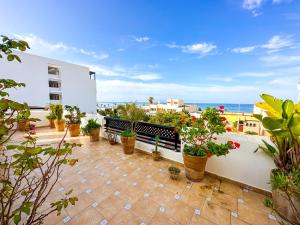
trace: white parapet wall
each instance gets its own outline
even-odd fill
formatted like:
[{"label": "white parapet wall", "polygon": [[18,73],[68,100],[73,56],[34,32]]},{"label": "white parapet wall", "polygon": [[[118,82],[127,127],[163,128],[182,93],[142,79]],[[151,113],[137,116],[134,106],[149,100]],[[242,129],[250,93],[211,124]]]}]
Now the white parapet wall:
[{"label": "white parapet wall", "polygon": [[[276,168],[271,158],[262,152],[260,151],[253,153],[264,140],[270,142],[269,138],[265,137],[250,135],[231,133],[226,133],[226,134],[218,137],[218,141],[223,142],[230,140],[237,142],[241,145],[239,149],[233,150],[226,156],[217,157],[215,156],[211,157],[207,162],[206,171],[216,175],[222,177],[253,187],[269,192],[271,189],[269,184],[269,177],[271,169]],[[181,163],[183,163],[182,153],[159,147],[162,157]],[[151,153],[155,146],[138,141],[136,143],[136,148],[146,152]],[[105,119],[100,116],[89,116],[96,118],[102,123],[101,136],[106,137],[104,130]],[[120,139],[118,136],[118,141],[120,144]]]}]

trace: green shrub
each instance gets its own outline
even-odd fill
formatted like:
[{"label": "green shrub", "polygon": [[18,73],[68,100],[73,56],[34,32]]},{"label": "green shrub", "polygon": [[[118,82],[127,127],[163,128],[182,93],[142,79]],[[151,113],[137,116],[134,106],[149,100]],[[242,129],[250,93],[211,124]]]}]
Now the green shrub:
[{"label": "green shrub", "polygon": [[135,132],[129,129],[130,130],[126,130],[120,133],[120,136],[127,137],[131,137],[135,136]]},{"label": "green shrub", "polygon": [[55,110],[54,112],[55,108],[54,110],[54,106],[52,103],[50,106],[50,111],[48,115],[45,117],[49,120],[53,120],[56,119]]},{"label": "green shrub", "polygon": [[88,122],[82,129],[84,135],[89,135],[92,129],[96,129],[101,127],[101,124],[98,123],[96,119],[89,119]]},{"label": "green shrub", "polygon": [[61,104],[54,104],[53,106],[55,118],[58,120],[62,120],[63,116],[63,108]]},{"label": "green shrub", "polygon": [[69,114],[65,115],[66,121],[67,119],[67,124],[81,124],[81,118],[85,117],[85,113],[81,113],[80,109],[76,106],[71,106],[67,105],[65,106],[66,112],[67,110]]}]

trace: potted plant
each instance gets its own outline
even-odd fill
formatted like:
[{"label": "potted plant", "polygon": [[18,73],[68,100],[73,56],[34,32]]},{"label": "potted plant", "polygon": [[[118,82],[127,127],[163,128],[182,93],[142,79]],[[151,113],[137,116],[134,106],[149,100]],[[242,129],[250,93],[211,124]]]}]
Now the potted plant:
[{"label": "potted plant", "polygon": [[65,127],[65,120],[63,118],[63,108],[61,104],[54,104],[53,106],[54,108],[55,118],[54,122],[56,130],[59,131],[64,131]]},{"label": "potted plant", "polygon": [[101,125],[96,121],[98,120],[93,119],[89,119],[87,124],[82,128],[83,134],[91,136],[90,137],[90,141],[93,142],[99,141],[99,136]]},{"label": "potted plant", "polygon": [[236,142],[230,141],[225,142],[227,143],[216,143],[217,135],[227,132],[225,130],[232,131],[226,128],[226,118],[221,115],[224,113],[224,106],[220,106],[219,109],[213,108],[208,108],[200,114],[199,118],[192,117],[181,121],[181,125],[178,127],[178,131],[184,144],[183,153],[183,157],[186,175],[188,179],[195,181],[199,181],[203,178],[205,170],[207,159],[214,155],[218,156],[222,156],[228,154],[229,150],[239,148],[240,144]]},{"label": "potted plant", "polygon": [[170,166],[168,169],[168,170],[170,174],[170,178],[174,180],[177,180],[179,176],[180,172],[180,169],[178,167],[174,166]]},{"label": "potted plant", "polygon": [[83,113],[81,113],[80,109],[76,106],[72,106],[66,105],[65,108],[66,112],[67,110],[69,114],[65,115],[67,126],[68,124],[70,135],[71,137],[75,137],[79,136],[80,132],[80,128],[81,120],[82,117],[85,117],[85,114]]},{"label": "potted plant", "polygon": [[272,191],[273,204],[267,204],[270,206],[283,218],[293,224],[300,224],[300,103],[295,104],[290,100],[285,100],[277,99],[272,96],[266,94],[262,94],[261,97],[264,101],[255,105],[265,111],[265,115],[255,115],[255,117],[261,121],[263,126],[271,136],[271,140],[273,144],[263,141],[263,145],[258,147],[273,159],[277,169],[272,169],[270,176]]},{"label": "potted plant", "polygon": [[55,128],[54,120],[56,119],[54,108],[54,105],[50,105],[50,111],[48,115],[45,117],[48,119],[49,123],[49,127],[51,128]]},{"label": "potted plant", "polygon": [[156,136],[155,139],[155,148],[152,152],[153,160],[155,161],[159,161],[161,159],[161,155],[159,150],[158,149],[158,145],[160,138],[159,140],[159,136]]},{"label": "potted plant", "polygon": [[134,103],[128,103],[123,106],[119,108],[119,112],[122,119],[131,121],[131,129],[127,130],[124,131],[120,133],[123,150],[125,154],[132,154],[134,151],[135,143],[136,139],[135,124],[140,121],[144,120],[146,118],[146,114],[144,110],[140,108]]},{"label": "potted plant", "polygon": [[24,131],[28,129],[29,127],[29,118],[31,114],[30,111],[30,110],[26,103],[25,106],[27,106],[23,108],[25,109],[20,110],[17,115],[17,129],[20,131]]},{"label": "potted plant", "polygon": [[108,139],[110,144],[113,145],[117,144],[117,134],[114,132],[109,132],[107,135]]}]

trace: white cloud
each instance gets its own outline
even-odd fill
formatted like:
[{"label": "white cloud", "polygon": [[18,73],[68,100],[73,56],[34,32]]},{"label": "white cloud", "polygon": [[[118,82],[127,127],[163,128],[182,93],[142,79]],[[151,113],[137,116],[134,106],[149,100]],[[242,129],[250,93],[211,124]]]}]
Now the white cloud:
[{"label": "white cloud", "polygon": [[215,76],[217,75],[211,75],[205,79],[212,81],[228,82],[232,82],[234,80],[232,77],[224,76],[220,76],[222,75],[218,76],[219,75]]},{"label": "white cloud", "polygon": [[133,76],[132,79],[136,79],[144,81],[148,81],[161,79],[161,76],[157,74],[140,74],[142,75]]},{"label": "white cloud", "polygon": [[78,48],[76,47],[70,46],[62,42],[52,43],[44,39],[33,34],[25,35],[14,34],[14,37],[28,42],[30,47],[31,47],[30,51],[36,54],[39,54],[43,56],[49,56],[58,53],[58,55],[61,55],[62,53],[75,54],[86,56],[90,57],[96,60],[101,60],[105,59],[109,57],[109,55],[105,53],[97,53],[93,51],[89,51],[82,48]]},{"label": "white cloud", "polygon": [[247,53],[251,52],[257,48],[257,46],[250,46],[246,47],[242,47],[238,48],[240,47],[232,49],[232,52],[237,53]]},{"label": "white cloud", "polygon": [[299,65],[300,61],[300,55],[270,55],[258,58],[268,66],[278,66],[295,65]]},{"label": "white cloud", "polygon": [[[145,101],[149,96],[153,96],[157,99],[161,100],[165,100],[168,98],[181,98],[188,102],[253,102],[246,95],[242,100],[239,96],[249,92],[256,92],[258,97],[259,92],[258,88],[250,85],[239,85],[235,86],[225,85],[211,85],[213,86],[205,85],[188,85],[172,83],[152,82],[136,82],[120,80],[116,79],[117,80],[97,80],[98,100],[103,101]],[[114,95],[111,94],[111,90],[114,90]]]},{"label": "white cloud", "polygon": [[243,8],[244,8],[248,10],[252,10],[260,7],[262,4],[264,0],[244,0],[243,2],[243,6],[242,4]]},{"label": "white cloud", "polygon": [[138,42],[146,42],[150,40],[150,38],[146,36],[141,36],[143,37],[134,37],[135,41]]},{"label": "white cloud", "polygon": [[270,77],[274,76],[274,72],[266,71],[264,72],[246,72],[238,73],[238,75],[236,76],[241,77],[248,77],[259,78]]},{"label": "white cloud", "polygon": [[269,54],[270,53],[277,52],[283,49],[291,48],[294,47],[295,42],[294,41],[291,35],[274,35],[265,43],[263,44],[250,46],[244,47],[233,48],[231,51],[234,53],[248,53],[253,51],[258,48],[265,49],[267,49]]},{"label": "white cloud", "polygon": [[197,43],[189,45],[178,45],[174,43],[168,44],[166,44],[167,47],[172,48],[177,48],[182,50],[182,52],[187,53],[194,54],[205,55],[211,52],[217,48],[217,46],[211,43],[201,42],[203,43]]}]

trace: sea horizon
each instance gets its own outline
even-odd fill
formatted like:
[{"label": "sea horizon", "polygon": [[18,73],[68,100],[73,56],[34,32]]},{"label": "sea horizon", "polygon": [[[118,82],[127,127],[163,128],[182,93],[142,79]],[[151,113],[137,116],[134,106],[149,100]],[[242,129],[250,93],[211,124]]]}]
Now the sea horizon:
[{"label": "sea horizon", "polygon": [[[245,103],[241,104],[235,103],[184,103],[187,105],[196,105],[202,109],[202,110],[207,108],[209,107],[213,108],[217,108],[221,105],[224,106],[225,110],[225,112],[246,113],[253,113],[254,104],[249,104]],[[97,102],[100,107],[102,103],[102,107],[112,107],[118,105],[129,103],[131,102]],[[149,103],[147,102],[134,102],[139,106],[147,105]],[[160,102],[161,104],[165,104],[167,102]]]}]

